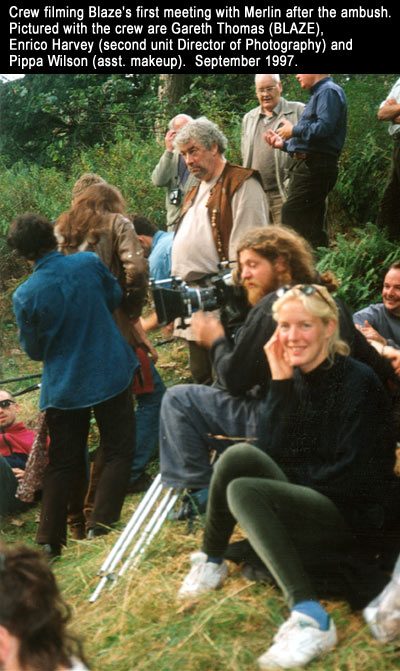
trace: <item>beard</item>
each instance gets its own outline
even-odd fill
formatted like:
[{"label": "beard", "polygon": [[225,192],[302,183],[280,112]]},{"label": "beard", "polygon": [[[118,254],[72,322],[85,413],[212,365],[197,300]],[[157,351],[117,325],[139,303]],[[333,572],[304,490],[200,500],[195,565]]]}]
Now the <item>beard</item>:
[{"label": "beard", "polygon": [[244,286],[249,304],[252,306],[256,305],[266,294],[265,290],[259,285],[247,286],[245,282]]}]

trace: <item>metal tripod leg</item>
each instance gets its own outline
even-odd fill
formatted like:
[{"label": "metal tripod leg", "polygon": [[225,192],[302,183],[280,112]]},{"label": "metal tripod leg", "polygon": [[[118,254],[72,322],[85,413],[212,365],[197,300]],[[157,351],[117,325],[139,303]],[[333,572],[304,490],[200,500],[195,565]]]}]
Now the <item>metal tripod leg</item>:
[{"label": "metal tripod leg", "polygon": [[135,565],[143,552],[161,528],[169,512],[175,503],[179,495],[180,494],[174,493],[174,488],[170,488],[165,495],[163,499],[146,526],[142,534],[118,573],[118,577],[121,577],[136,557]]},{"label": "metal tripod leg", "polygon": [[115,569],[132,543],[142,526],[146,521],[160,496],[163,489],[161,481],[161,474],[159,474],[133,514],[127,525],[103,563],[99,571],[100,580],[89,601],[94,604],[107,582],[113,585],[119,576],[123,574],[136,555],[136,563],[157,532],[159,531],[169,512],[175,503],[179,495],[171,488],[165,493],[164,497],[155,510],[131,553],[116,576]]},{"label": "metal tripod leg", "polygon": [[132,537],[138,530],[149,513],[155,502],[159,497],[162,491],[161,474],[158,474],[151,486],[137,507],[128,523],[99,570],[99,575],[102,575],[114,568],[121,558],[130,542]]}]

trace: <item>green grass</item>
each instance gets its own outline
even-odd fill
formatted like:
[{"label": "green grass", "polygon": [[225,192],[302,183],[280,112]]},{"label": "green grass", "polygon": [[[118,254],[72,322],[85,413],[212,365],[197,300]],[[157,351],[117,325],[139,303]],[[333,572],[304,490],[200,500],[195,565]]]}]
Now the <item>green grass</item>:
[{"label": "green grass", "polygon": [[[235,564],[230,566],[231,574],[222,589],[191,602],[182,604],[175,599],[181,581],[188,569],[189,553],[200,546],[201,527],[190,535],[186,535],[186,524],[167,522],[138,567],[130,570],[111,589],[105,588],[96,603],[90,604],[88,599],[97,583],[96,573],[118,536],[118,532],[94,541],[71,541],[61,560],[53,565],[64,596],[73,609],[73,629],[83,637],[87,654],[94,671],[173,671],[182,669],[186,671],[242,671],[256,668],[256,659],[269,645],[276,630],[288,613],[282,599],[273,587],[249,582],[243,578]],[[399,652],[394,645],[382,646],[373,640],[359,615],[351,614],[344,603],[328,603],[327,607],[335,619],[340,639],[338,647],[331,653],[308,667],[312,671],[380,671],[399,668]],[[35,510],[21,516],[25,526],[17,528],[11,525],[3,529],[1,536],[10,542],[22,540],[31,542],[35,525]],[[124,509],[124,521],[128,519],[140,497],[128,497]]]},{"label": "green grass", "polygon": [[[104,589],[97,602],[91,605],[88,600],[98,582],[97,572],[140,500],[138,496],[127,496],[119,529],[108,536],[91,541],[70,541],[61,559],[54,564],[54,570],[63,594],[73,611],[72,629],[82,637],[89,662],[94,671],[244,671],[257,668],[256,659],[268,647],[277,628],[287,616],[287,610],[279,592],[273,587],[249,582],[242,577],[239,568],[230,563],[230,575],[222,589],[190,603],[178,603],[176,596],[180,584],[189,567],[189,554],[200,547],[202,534],[202,522],[198,522],[193,532],[188,534],[186,523],[166,522],[137,567],[131,569],[111,588]],[[309,665],[310,671],[387,671],[400,668],[399,649],[394,645],[380,645],[370,635],[359,614],[351,614],[346,604],[328,602],[327,607],[334,617],[338,629],[339,644],[335,650],[321,660]],[[3,329],[3,377],[40,370],[40,365],[27,359],[17,346],[15,328]],[[34,545],[37,522],[38,508],[34,508],[15,519],[8,519],[0,531],[1,540],[11,543],[22,542]],[[160,347],[160,369],[168,384],[188,380],[186,351],[182,346],[174,344]],[[34,392],[21,396],[22,418],[30,424],[34,421],[37,411],[38,393]],[[15,383],[12,388],[21,388],[25,383]],[[158,467],[155,462],[152,467],[155,473]]]}]

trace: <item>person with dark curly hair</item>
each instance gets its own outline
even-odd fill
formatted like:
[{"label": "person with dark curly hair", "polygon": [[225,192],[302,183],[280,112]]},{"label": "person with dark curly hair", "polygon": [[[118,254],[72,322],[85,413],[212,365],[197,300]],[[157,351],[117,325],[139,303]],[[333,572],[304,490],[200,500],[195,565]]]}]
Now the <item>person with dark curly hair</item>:
[{"label": "person with dark curly hair", "polygon": [[45,412],[50,437],[49,460],[44,476],[41,516],[37,540],[50,557],[58,556],[66,542],[67,509],[73,493],[81,482],[84,497],[86,490],[86,448],[92,408],[99,428],[104,465],[97,488],[93,508],[88,525],[99,533],[106,533],[119,518],[127,487],[135,440],[135,421],[131,390],[132,380],[139,363],[133,350],[120,332],[112,315],[121,302],[124,293],[119,283],[95,253],[87,252],[65,256],[58,251],[52,224],[37,214],[24,214],[12,223],[8,238],[9,244],[22,255],[34,262],[33,274],[13,294],[13,304],[18,326],[21,345],[30,358],[43,362],[40,408]]},{"label": "person with dark curly hair", "polygon": [[88,671],[81,642],[68,632],[67,628],[70,618],[70,611],[60,594],[55,578],[45,559],[37,552],[25,546],[7,547],[0,543],[0,668],[4,671]]}]

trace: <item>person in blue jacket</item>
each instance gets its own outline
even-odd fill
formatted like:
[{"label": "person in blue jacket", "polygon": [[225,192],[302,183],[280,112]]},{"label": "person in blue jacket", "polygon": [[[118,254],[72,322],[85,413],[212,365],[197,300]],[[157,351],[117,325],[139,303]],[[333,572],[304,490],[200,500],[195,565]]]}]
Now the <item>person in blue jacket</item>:
[{"label": "person in blue jacket", "polygon": [[122,300],[123,292],[117,280],[94,253],[88,251],[66,257],[58,252],[52,224],[40,215],[28,213],[18,217],[10,227],[8,242],[19,254],[33,263],[33,274],[14,292],[13,301],[21,345],[31,359],[44,361],[39,408],[45,411],[50,436],[49,463],[44,476],[42,504],[37,540],[50,557],[59,556],[66,541],[67,512],[70,494],[77,482],[81,482],[86,468],[85,455],[92,408],[98,425],[105,463],[97,491],[90,525],[97,533],[105,532],[119,518],[128,482],[135,434],[135,423],[131,389],[132,378],[137,366],[137,357],[119,331],[112,314]]}]

